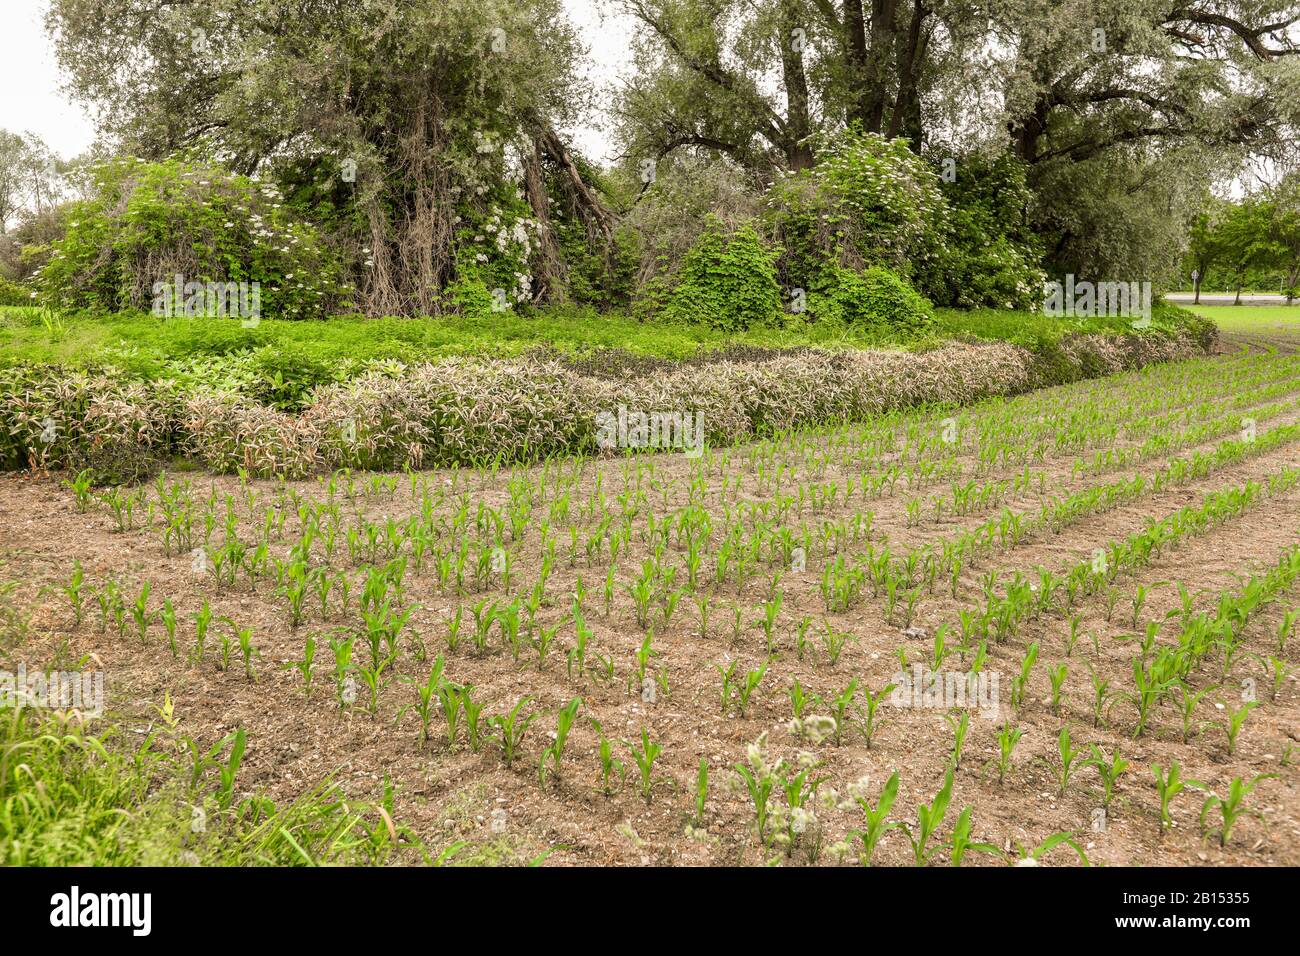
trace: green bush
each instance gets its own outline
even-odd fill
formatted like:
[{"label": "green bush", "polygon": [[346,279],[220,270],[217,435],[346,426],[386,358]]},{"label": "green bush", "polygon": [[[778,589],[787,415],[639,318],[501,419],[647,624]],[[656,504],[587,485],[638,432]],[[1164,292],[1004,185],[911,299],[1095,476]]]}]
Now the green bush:
[{"label": "green bush", "polygon": [[932,324],[934,316],[931,304],[908,283],[887,267],[873,266],[864,271],[838,267],[826,271],[825,278],[809,296],[807,314],[815,323],[840,324],[856,331],[866,332],[883,339],[910,341],[926,333]]},{"label": "green bush", "polygon": [[864,272],[856,283],[855,291],[860,295],[853,314],[854,318],[860,315],[869,321],[883,324],[894,332],[909,336],[921,335],[933,320],[932,304],[895,273],[883,266],[873,266]]},{"label": "green bush", "polygon": [[918,287],[937,304],[967,308],[985,307],[1032,310],[1041,306],[1045,274],[1041,267],[1040,242],[1030,227],[1029,214],[1034,198],[1026,183],[1024,164],[1006,155],[991,162],[972,154],[955,161],[955,178],[942,181],[942,192],[949,211],[945,228],[945,239],[930,262],[916,271],[914,279]]},{"label": "green bush", "polygon": [[26,306],[32,304],[31,291],[13,281],[0,277],[0,306]]},{"label": "green bush", "polygon": [[[129,158],[108,163],[94,170],[91,197],[71,204],[65,234],[53,243],[52,256],[36,277],[36,287],[44,302],[64,309],[123,310],[156,310],[179,274],[185,283],[258,283],[262,316],[292,319],[321,318],[340,308],[347,297],[338,262],[311,226],[291,218],[275,188],[214,166],[173,159],[152,164]],[[172,299],[172,315],[184,302]],[[183,288],[183,298],[191,300],[192,291]]]},{"label": "green bush", "polygon": [[816,144],[818,163],[814,168],[780,179],[769,191],[763,218],[774,239],[783,249],[780,265],[781,280],[788,286],[813,289],[825,281],[824,270],[838,265],[858,269],[875,264],[885,264],[904,274],[926,267],[940,253],[947,210],[935,171],[900,139],[890,140],[878,135],[846,131]]},{"label": "green bush", "polygon": [[717,329],[733,332],[743,331],[772,322],[781,312],[782,298],[775,271],[777,252],[767,246],[752,225],[743,225],[729,232],[716,220],[712,220],[687,253],[663,315],[670,320],[706,324]]}]

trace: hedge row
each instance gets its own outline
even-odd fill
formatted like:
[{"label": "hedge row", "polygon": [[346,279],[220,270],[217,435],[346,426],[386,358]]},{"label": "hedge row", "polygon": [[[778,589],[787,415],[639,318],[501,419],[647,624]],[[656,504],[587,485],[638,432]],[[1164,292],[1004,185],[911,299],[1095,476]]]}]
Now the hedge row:
[{"label": "hedge row", "polygon": [[242,468],[253,475],[298,477],[339,467],[393,469],[530,460],[547,456],[596,453],[597,415],[623,406],[635,410],[702,415],[708,446],[727,445],[783,430],[865,419],[888,410],[926,403],[962,403],[1203,354],[1206,343],[1183,332],[1175,335],[1077,336],[1037,353],[1008,343],[953,344],[925,352],[884,351],[828,352],[806,349],[750,361],[726,359],[615,379],[578,370],[554,358],[489,359],[460,358],[406,367],[398,375],[375,373],[318,388],[302,413],[287,413],[230,393],[167,381],[131,382],[110,371],[74,372],[54,366],[20,366],[0,370],[0,462],[5,467],[92,468],[99,482],[116,483],[142,478],[170,457],[181,455],[219,473]]}]

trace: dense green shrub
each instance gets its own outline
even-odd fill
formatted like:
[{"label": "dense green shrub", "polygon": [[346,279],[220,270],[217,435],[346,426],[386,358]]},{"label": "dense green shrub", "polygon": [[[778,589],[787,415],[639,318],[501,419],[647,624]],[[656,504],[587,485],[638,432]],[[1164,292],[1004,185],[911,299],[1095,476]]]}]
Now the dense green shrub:
[{"label": "dense green shrub", "polygon": [[947,210],[935,171],[900,139],[890,140],[878,135],[846,131],[817,143],[817,166],[780,179],[768,193],[763,220],[781,249],[780,276],[786,286],[813,289],[825,281],[824,270],[839,265],[858,269],[875,264],[887,265],[904,275],[926,267],[940,253]]},{"label": "dense green shrub", "polygon": [[22,306],[32,304],[31,291],[13,281],[0,277],[0,306]]},{"label": "dense green shrub", "polygon": [[729,231],[718,220],[712,220],[686,254],[663,316],[671,321],[698,322],[726,331],[742,331],[774,321],[782,309],[782,298],[775,271],[776,252],[765,244],[754,227],[748,224]]},{"label": "dense green shrub", "polygon": [[922,333],[934,317],[930,303],[897,274],[883,266],[873,266],[866,270],[856,284],[860,297],[855,310],[870,321],[881,323],[893,331],[911,337]]},{"label": "dense green shrub", "polygon": [[865,270],[857,270],[836,266],[824,272],[824,280],[808,297],[808,315],[816,322],[842,323],[850,328],[867,329],[883,337],[908,341],[925,333],[933,321],[933,311],[930,303],[895,272],[883,266],[872,266]]},{"label": "dense green shrub", "polygon": [[159,290],[172,286],[178,274],[184,283],[258,283],[262,316],[294,319],[321,318],[343,305],[347,290],[341,282],[338,262],[311,226],[291,218],[275,188],[212,166],[174,159],[152,164],[129,158],[102,165],[94,170],[91,197],[74,203],[68,211],[66,233],[53,243],[53,253],[35,281],[42,300],[56,307],[113,311],[131,309],[150,310],[160,303]]},{"label": "dense green shrub", "polygon": [[953,160],[953,177],[942,179],[941,188],[948,209],[944,242],[939,246],[936,256],[916,272],[915,282],[937,304],[967,308],[981,307],[1031,309],[1041,306],[1045,274],[1040,267],[1041,251],[1029,219],[1034,196],[1026,184],[1024,163],[1005,155],[991,161],[974,154]]}]

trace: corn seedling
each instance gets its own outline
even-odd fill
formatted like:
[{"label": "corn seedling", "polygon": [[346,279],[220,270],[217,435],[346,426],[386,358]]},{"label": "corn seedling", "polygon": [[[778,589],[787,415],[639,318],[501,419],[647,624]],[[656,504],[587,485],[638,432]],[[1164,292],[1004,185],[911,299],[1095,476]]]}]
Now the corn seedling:
[{"label": "corn seedling", "polygon": [[1086,750],[1081,747],[1076,749],[1072,745],[1071,736],[1068,727],[1063,727],[1058,736],[1058,746],[1057,750],[1058,764],[1054,770],[1057,780],[1060,794],[1064,794],[1067,790],[1070,778],[1074,770],[1086,756]]},{"label": "corn seedling", "polygon": [[1115,787],[1120,777],[1128,770],[1130,763],[1121,756],[1117,750],[1113,751],[1109,760],[1097,744],[1091,744],[1090,748],[1093,758],[1088,762],[1097,769],[1103,787],[1102,804],[1103,808],[1109,809],[1114,793]]},{"label": "corn seedling", "polygon": [[951,864],[955,867],[960,867],[966,853],[974,851],[994,855],[1001,855],[1000,849],[990,843],[974,841],[972,837],[972,808],[968,806],[961,811],[947,844],[950,851]]},{"label": "corn seedling", "polygon": [[648,731],[643,727],[641,733],[641,744],[638,748],[632,742],[624,741],[636,765],[639,772],[637,784],[639,793],[648,805],[651,801],[653,789],[656,783],[653,773],[654,762],[662,755],[663,746],[650,741]]},{"label": "corn seedling", "polygon": [[953,733],[953,747],[948,760],[950,769],[955,772],[960,769],[960,759],[969,730],[969,711],[962,711],[959,719],[952,714],[943,715]]},{"label": "corn seedling", "polygon": [[626,768],[622,761],[613,755],[613,745],[611,740],[604,735],[601,725],[595,718],[588,718],[590,724],[596,733],[598,741],[598,757],[601,768],[601,779],[600,792],[607,797],[614,793],[613,782],[613,776],[616,771],[621,782],[626,776]]},{"label": "corn seedling", "polygon": [[[1263,815],[1258,811],[1244,806],[1244,802],[1262,780],[1274,778],[1277,774],[1261,774],[1248,781],[1240,777],[1234,778],[1231,782],[1226,796],[1220,797],[1198,781],[1189,780],[1187,785],[1208,794],[1202,806],[1199,818],[1203,836],[1217,836],[1221,847],[1226,847],[1230,839],[1232,830],[1242,816],[1248,815],[1263,819]],[[1215,826],[1208,825],[1210,818],[1217,811],[1219,817]]]},{"label": "corn seedling", "polygon": [[420,720],[420,728],[417,747],[423,749],[428,739],[430,726],[441,707],[441,696],[439,692],[443,681],[444,660],[440,655],[435,661],[426,682],[416,687],[417,699],[415,703],[401,708],[398,714],[398,720],[408,710],[415,710]]},{"label": "corn seedling", "polygon": [[923,866],[943,848],[938,845],[931,847],[929,843],[945,817],[950,803],[954,779],[953,771],[946,771],[944,784],[931,803],[918,805],[916,826],[900,822],[899,827],[907,836],[914,855],[914,861],[917,866]]},{"label": "corn seedling", "polygon": [[1186,787],[1181,776],[1181,768],[1177,760],[1172,760],[1167,772],[1158,764],[1152,765],[1152,769],[1160,802],[1159,812],[1161,832],[1174,826],[1170,810],[1171,801]]},{"label": "corn seedling", "polygon": [[860,863],[865,866],[871,865],[874,853],[882,837],[891,830],[899,828],[901,824],[886,822],[897,795],[899,784],[899,777],[896,770],[886,782],[874,807],[864,798],[858,796],[857,801],[864,814],[865,826],[861,829],[851,831],[850,836],[857,839],[862,845],[862,850],[859,856]]},{"label": "corn seedling", "polygon": [[567,740],[582,705],[581,697],[574,697],[557,714],[556,730],[551,746],[543,751],[539,765],[539,782],[545,787],[549,761],[551,766],[550,771],[559,779],[561,775],[563,755]]},{"label": "corn seedling", "polygon": [[506,714],[491,716],[486,720],[490,738],[502,751],[503,757],[508,767],[513,765],[529,725],[536,716],[535,712],[523,713],[524,708],[532,701],[531,695],[525,695],[519,699],[511,711]]},{"label": "corn seedling", "polygon": [[1008,721],[1004,723],[998,734],[997,739],[999,751],[998,760],[998,780],[1000,787],[1012,765],[1012,758],[1015,748],[1023,735],[1023,731],[1012,727]]},{"label": "corn seedling", "polygon": [[1226,734],[1228,743],[1228,752],[1230,756],[1235,754],[1239,734],[1251,710],[1258,706],[1258,702],[1252,701],[1246,701],[1239,709],[1227,711],[1227,719],[1220,724]]}]

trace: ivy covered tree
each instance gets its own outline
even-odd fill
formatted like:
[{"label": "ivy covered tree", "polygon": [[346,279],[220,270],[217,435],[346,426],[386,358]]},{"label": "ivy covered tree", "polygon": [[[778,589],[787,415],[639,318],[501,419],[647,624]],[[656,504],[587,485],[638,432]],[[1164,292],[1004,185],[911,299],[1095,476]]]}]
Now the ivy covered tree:
[{"label": "ivy covered tree", "polygon": [[236,172],[278,179],[290,202],[331,225],[340,251],[356,266],[359,303],[370,314],[437,312],[456,302],[490,298],[503,304],[562,297],[563,259],[548,216],[551,200],[560,199],[579,217],[593,243],[611,243],[615,221],[558,131],[582,111],[588,93],[573,73],[580,47],[559,0],[442,0],[437,3],[393,3],[376,0],[176,0],[53,0],[47,20],[73,91],[96,106],[123,151],[153,160],[186,150],[223,162]]}]

